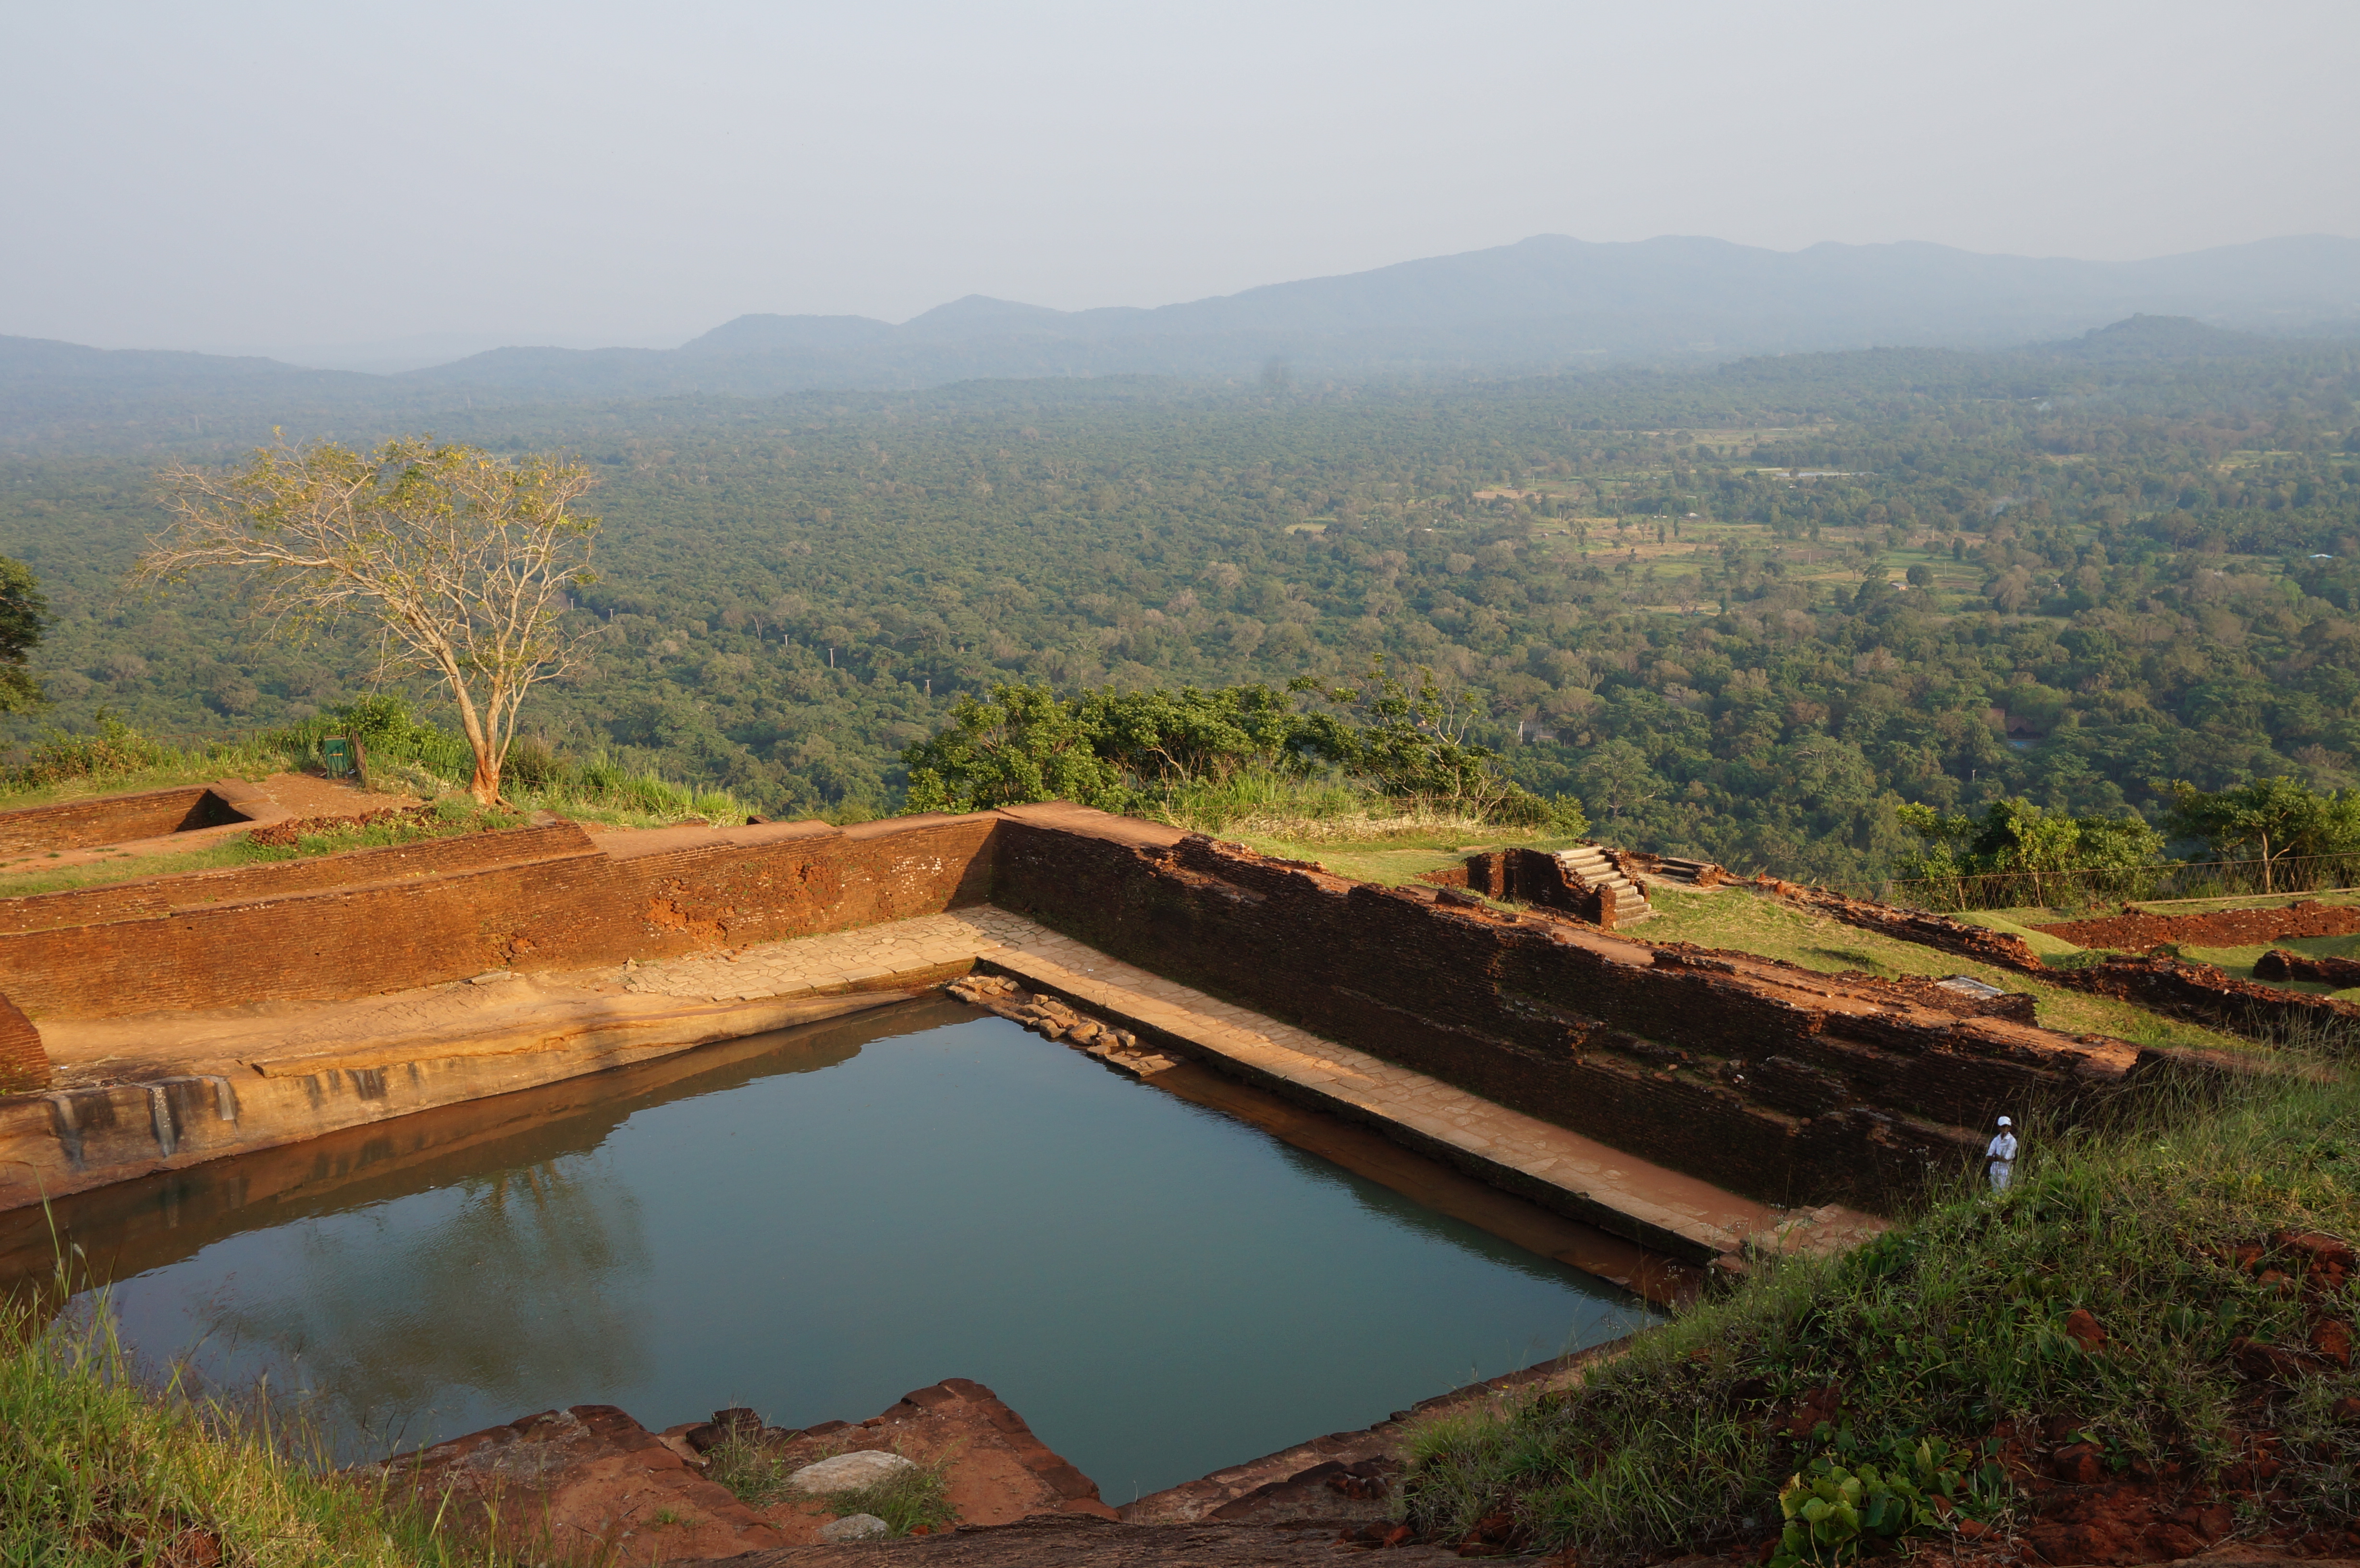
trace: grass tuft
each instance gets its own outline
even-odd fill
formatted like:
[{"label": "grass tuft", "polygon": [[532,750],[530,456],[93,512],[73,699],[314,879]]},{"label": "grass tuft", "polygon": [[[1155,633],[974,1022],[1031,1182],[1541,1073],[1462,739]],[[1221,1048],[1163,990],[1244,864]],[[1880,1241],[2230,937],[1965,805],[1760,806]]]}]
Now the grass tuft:
[{"label": "grass tuft", "polygon": [[922,1527],[932,1532],[958,1520],[958,1512],[947,1500],[947,1460],[931,1464],[916,1464],[865,1486],[825,1494],[824,1502],[839,1518],[865,1512],[884,1520],[892,1537],[902,1537]]}]

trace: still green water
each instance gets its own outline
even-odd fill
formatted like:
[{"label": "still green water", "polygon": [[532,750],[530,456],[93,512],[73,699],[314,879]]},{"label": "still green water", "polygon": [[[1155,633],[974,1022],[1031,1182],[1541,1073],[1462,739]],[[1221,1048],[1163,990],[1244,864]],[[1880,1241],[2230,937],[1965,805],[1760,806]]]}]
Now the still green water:
[{"label": "still green water", "polygon": [[787,1426],[875,1415],[908,1390],[952,1376],[987,1383],[1117,1503],[1327,1432],[1364,1426],[1421,1398],[1622,1334],[1650,1320],[1646,1307],[1612,1286],[1440,1214],[1229,1116],[1112,1073],[1084,1055],[950,1002],[925,1002],[727,1046],[91,1195],[60,1206],[69,1233],[104,1276],[129,1342],[157,1358],[190,1355],[215,1383],[269,1382],[309,1398],[350,1455],[433,1441],[558,1405],[611,1402],[657,1429],[742,1403]]}]

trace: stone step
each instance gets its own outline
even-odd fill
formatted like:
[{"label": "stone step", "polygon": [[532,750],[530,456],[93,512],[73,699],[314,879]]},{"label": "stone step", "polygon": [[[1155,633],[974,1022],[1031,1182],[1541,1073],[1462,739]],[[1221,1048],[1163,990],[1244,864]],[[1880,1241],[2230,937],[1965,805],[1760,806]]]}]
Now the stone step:
[{"label": "stone step", "polygon": [[1558,861],[1590,886],[1612,889],[1616,898],[1616,918],[1618,925],[1649,918],[1657,912],[1646,900],[1644,887],[1623,874],[1602,848],[1591,845],[1557,853]]}]

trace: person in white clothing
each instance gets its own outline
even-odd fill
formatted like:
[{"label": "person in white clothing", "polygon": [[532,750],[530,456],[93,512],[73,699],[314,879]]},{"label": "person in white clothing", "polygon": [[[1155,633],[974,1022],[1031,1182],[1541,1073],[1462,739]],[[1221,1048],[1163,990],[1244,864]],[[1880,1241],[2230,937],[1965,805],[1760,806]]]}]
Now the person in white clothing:
[{"label": "person in white clothing", "polygon": [[2018,1152],[2018,1141],[2010,1117],[2002,1115],[1997,1121],[1997,1132],[1987,1146],[1986,1154],[1990,1183],[1994,1191],[2005,1191],[2010,1183],[2013,1166]]}]

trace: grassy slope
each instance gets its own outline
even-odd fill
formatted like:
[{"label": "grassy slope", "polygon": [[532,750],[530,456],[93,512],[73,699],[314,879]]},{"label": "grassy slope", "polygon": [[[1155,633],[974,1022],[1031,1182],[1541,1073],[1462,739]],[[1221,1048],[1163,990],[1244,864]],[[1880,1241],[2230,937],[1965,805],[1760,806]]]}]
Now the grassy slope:
[{"label": "grassy slope", "polygon": [[[2015,1189],[1996,1197],[1963,1183],[1893,1236],[1836,1263],[1788,1261],[1651,1335],[1569,1395],[1524,1398],[1424,1428],[1408,1497],[1414,1519],[1446,1536],[1510,1519],[1529,1541],[1577,1547],[1582,1563],[1614,1563],[1765,1539],[1777,1532],[1779,1486],[1831,1438],[1878,1462],[1927,1438],[2005,1460],[1986,1443],[2088,1437],[2108,1475],[2209,1486],[2262,1430],[2278,1433],[2281,1493],[2245,1505],[2242,1532],[2350,1520],[2360,1507],[2360,1430],[2332,1418],[2333,1401],[2360,1394],[2360,1377],[2327,1364],[2278,1384],[2254,1383],[2232,1359],[2241,1338],[2300,1348],[2321,1317],[2350,1318],[2349,1291],[2324,1300],[2293,1293],[2228,1260],[2278,1227],[2360,1235],[2360,1089],[2342,1079],[2253,1084],[2228,1105],[2181,1105],[2149,1127],[2055,1140],[2031,1127]],[[2109,1338],[2102,1354],[2084,1353],[2063,1332],[2076,1308],[2092,1313]],[[1808,1395],[1833,1386],[1841,1399],[1828,1430],[1795,1414]],[[2003,1485],[1986,1508],[2002,1527],[2025,1525],[2026,1496]]]}]

